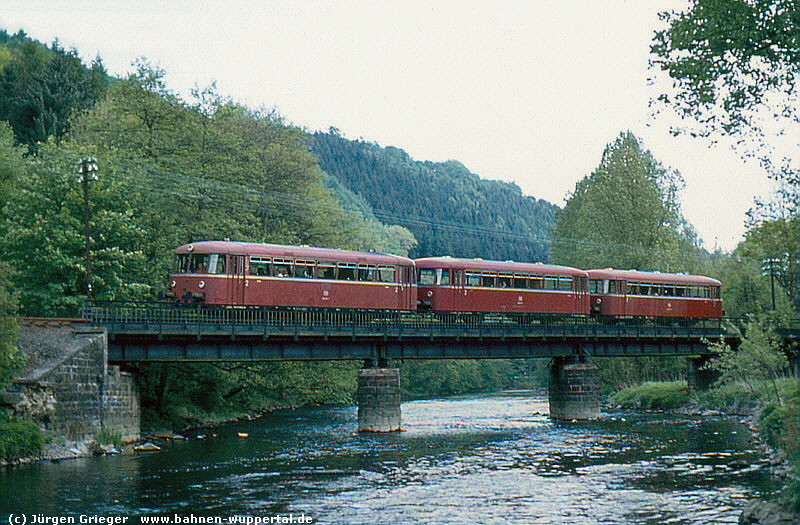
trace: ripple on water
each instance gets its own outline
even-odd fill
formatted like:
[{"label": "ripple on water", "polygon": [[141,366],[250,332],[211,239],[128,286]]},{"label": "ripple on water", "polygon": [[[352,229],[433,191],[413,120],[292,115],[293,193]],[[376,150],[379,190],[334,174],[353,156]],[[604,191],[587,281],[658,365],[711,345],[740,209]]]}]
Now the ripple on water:
[{"label": "ripple on water", "polygon": [[747,438],[745,427],[724,419],[618,412],[597,421],[575,423],[551,422],[547,416],[547,398],[540,393],[528,392],[416,401],[403,403],[403,432],[377,435],[356,433],[355,407],[322,407],[275,413],[259,420],[220,427],[217,437],[183,442],[155,454],[32,466],[0,473],[0,516],[19,511],[15,505],[23,505],[27,512],[45,512],[49,515],[110,512],[121,515],[192,513],[196,515],[306,513],[321,523],[607,523],[664,524],[735,523],[744,500],[770,488],[767,467]]}]

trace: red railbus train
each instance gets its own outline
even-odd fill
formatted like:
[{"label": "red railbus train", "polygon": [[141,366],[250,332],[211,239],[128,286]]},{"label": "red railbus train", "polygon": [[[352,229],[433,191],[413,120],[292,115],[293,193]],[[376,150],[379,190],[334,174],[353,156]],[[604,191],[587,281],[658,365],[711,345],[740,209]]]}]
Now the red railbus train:
[{"label": "red railbus train", "polygon": [[496,312],[546,314],[589,315],[589,299],[586,272],[573,268],[551,265],[442,257],[415,259],[417,274],[417,287],[420,307],[437,311],[472,312]]},{"label": "red railbus train", "polygon": [[610,269],[587,270],[591,300],[591,312],[596,315],[620,318],[641,316],[657,317],[721,318],[723,314],[723,307],[720,281],[709,277],[681,274],[671,274],[656,272],[627,271]]},{"label": "red railbus train", "polygon": [[721,318],[723,311],[719,280],[701,276],[607,269],[585,270],[555,265],[438,257],[415,259],[378,253],[296,246],[218,241],[203,241],[180,246],[175,251],[175,262],[167,295],[177,303],[228,306],[259,306],[449,312],[478,312],[594,316],[621,319],[638,317],[679,318]]},{"label": "red railbus train", "polygon": [[393,255],[312,247],[218,241],[203,241],[180,246],[175,251],[175,261],[168,295],[181,303],[200,303],[212,305],[271,306],[415,310],[417,299],[413,260]]}]

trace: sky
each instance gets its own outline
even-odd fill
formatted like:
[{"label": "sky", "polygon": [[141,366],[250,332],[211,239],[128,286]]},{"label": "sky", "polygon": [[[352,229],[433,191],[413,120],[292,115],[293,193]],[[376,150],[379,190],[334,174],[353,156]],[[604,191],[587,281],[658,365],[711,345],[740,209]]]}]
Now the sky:
[{"label": "sky", "polygon": [[650,41],[660,24],[658,12],[686,7],[685,0],[529,0],[481,2],[456,1],[310,0],[195,1],[147,0],[6,0],[0,8],[0,27],[13,34],[20,29],[48,46],[57,38],[64,49],[75,48],[86,64],[99,55],[110,75],[123,76],[133,71],[132,63],[141,56],[165,70],[168,87],[188,99],[191,88],[215,83],[220,94],[254,108],[276,109],[286,121],[312,132],[337,127],[345,137],[401,148],[418,161],[457,160],[482,178],[515,182],[525,194],[563,206],[574,185],[598,166],[604,149],[623,131],[631,130],[664,166],[680,171],[686,184],[680,195],[683,212],[708,249],[732,250],[743,237],[745,214],[757,197],[769,197],[771,187],[766,175],[754,161],[745,162],[724,142],[711,147],[706,139],[672,135],[669,126],[680,123],[665,114],[655,115],[649,103],[659,92],[649,79],[656,73],[648,67]]}]

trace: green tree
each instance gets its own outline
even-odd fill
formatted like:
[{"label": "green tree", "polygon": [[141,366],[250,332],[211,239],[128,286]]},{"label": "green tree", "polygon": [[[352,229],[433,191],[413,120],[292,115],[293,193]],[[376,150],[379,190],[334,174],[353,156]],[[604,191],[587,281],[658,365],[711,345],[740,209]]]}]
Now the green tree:
[{"label": "green tree", "polygon": [[[6,261],[0,261],[0,393],[4,392],[9,385],[16,377],[23,365],[22,361],[14,345],[18,328],[16,318],[18,308],[16,295],[13,285],[13,273]],[[8,198],[14,183],[20,176],[21,151],[13,146],[13,134],[8,124],[1,124],[0,129],[0,210]]]},{"label": "green tree", "polygon": [[577,183],[564,208],[556,212],[556,225],[552,235],[550,260],[556,263],[583,268],[612,267],[628,269],[678,271],[691,270],[694,262],[692,256],[695,252],[695,236],[681,214],[677,194],[683,183],[679,173],[663,167],[632,133],[626,131],[605,148],[600,164],[593,173]]},{"label": "green tree", "polygon": [[767,382],[771,386],[766,390],[769,397],[774,396],[779,405],[783,403],[777,384],[778,379],[789,371],[789,363],[782,346],[782,339],[777,335],[774,321],[761,317],[753,316],[747,321],[739,348],[734,350],[723,341],[713,342],[709,348],[717,355],[706,366],[710,369],[720,372],[719,384],[742,382],[752,392],[756,392],[762,382]]},{"label": "green tree", "polygon": [[[84,205],[75,165],[78,156],[68,150],[42,146],[37,155],[25,160],[25,176],[20,179],[0,212],[0,237],[4,238],[4,258],[13,268],[17,276],[15,280],[22,313],[36,316],[73,316],[86,298],[84,222]],[[90,183],[91,231],[95,297],[101,300],[141,298],[148,288],[146,284],[150,267],[141,250],[145,242],[145,232],[137,223],[128,205],[126,192],[119,183],[118,170],[101,162],[100,180]]]},{"label": "green tree", "polygon": [[35,151],[38,143],[46,142],[52,136],[58,141],[67,133],[72,115],[91,106],[103,92],[108,82],[108,77],[100,59],[96,59],[89,68],[84,66],[75,50],[67,51],[60,47],[56,40],[50,48],[25,36],[23,32],[11,37],[2,31],[0,38],[4,59],[0,74],[0,120],[7,120],[11,125],[18,142],[28,145],[31,151]]},{"label": "green tree", "polygon": [[[597,268],[612,267],[626,269],[676,271],[696,271],[700,259],[693,232],[682,216],[677,196],[683,180],[678,172],[664,168],[631,132],[624,132],[606,148],[599,166],[594,172],[577,183],[575,191],[570,195],[563,209],[556,211],[556,224],[551,241],[551,260],[556,263],[581,268]],[[605,359],[601,361],[601,379],[604,384],[619,388],[647,381],[680,379],[685,373],[685,360],[678,358],[632,358],[628,359]]]},{"label": "green tree", "polygon": [[797,263],[800,259],[799,247],[800,239],[800,218],[796,215],[785,218],[777,218],[760,222],[750,227],[743,242],[738,246],[736,252],[764,266],[772,267],[766,272],[771,272],[777,285],[778,304],[788,302],[790,308],[799,304],[800,294],[798,290],[798,278],[800,270]]},{"label": "green tree", "polygon": [[[800,77],[800,6],[795,0],[693,0],[685,11],[662,13],[668,27],[656,33],[651,48],[653,66],[668,74],[669,87],[658,99],[664,107],[671,108],[690,125],[675,131],[710,137],[729,136],[737,138],[737,147],[744,156],[756,156],[776,184],[778,197],[774,203],[757,203],[751,226],[789,216],[797,216],[800,211],[800,167],[795,153],[800,145],[800,109],[797,84]],[[776,207],[785,212],[776,214]]]},{"label": "green tree", "polygon": [[14,345],[18,328],[15,317],[17,310],[16,298],[12,288],[11,271],[8,265],[0,262],[0,393],[4,392],[11,383],[17,376],[24,364]]},{"label": "green tree", "polygon": [[760,128],[767,123],[758,115],[764,108],[775,107],[774,118],[790,121],[797,115],[797,78],[800,73],[800,7],[795,0],[693,0],[685,11],[661,13],[668,27],[655,33],[651,49],[653,65],[667,73],[671,82],[671,91],[660,96],[661,101],[675,108],[679,115],[695,119],[701,126],[698,134],[709,135],[713,133],[730,134]]}]

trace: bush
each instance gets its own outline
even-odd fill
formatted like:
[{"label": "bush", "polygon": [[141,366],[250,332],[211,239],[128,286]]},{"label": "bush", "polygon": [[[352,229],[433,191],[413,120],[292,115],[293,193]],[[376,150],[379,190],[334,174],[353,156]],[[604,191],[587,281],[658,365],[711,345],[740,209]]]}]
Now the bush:
[{"label": "bush", "polygon": [[636,386],[625,388],[612,395],[614,402],[626,408],[657,409],[673,409],[688,404],[690,398],[687,381],[673,381],[671,382],[647,382]]},{"label": "bush", "polygon": [[30,421],[13,421],[11,422],[0,422],[0,459],[11,461],[24,457],[38,455],[41,451],[43,440],[42,432],[36,424]]},{"label": "bush", "polygon": [[712,389],[694,394],[696,397],[697,404],[703,407],[728,412],[741,412],[750,410],[760,403],[758,393],[752,390],[748,386],[738,383],[726,383],[718,386]]},{"label": "bush", "polygon": [[782,493],[783,500],[788,506],[796,511],[800,511],[800,491],[798,491],[798,472],[800,472],[800,399],[797,378],[781,380],[780,385],[782,404],[772,400],[765,406],[761,413],[759,421],[760,432],[766,442],[774,447],[785,450],[793,466],[794,474]]}]

